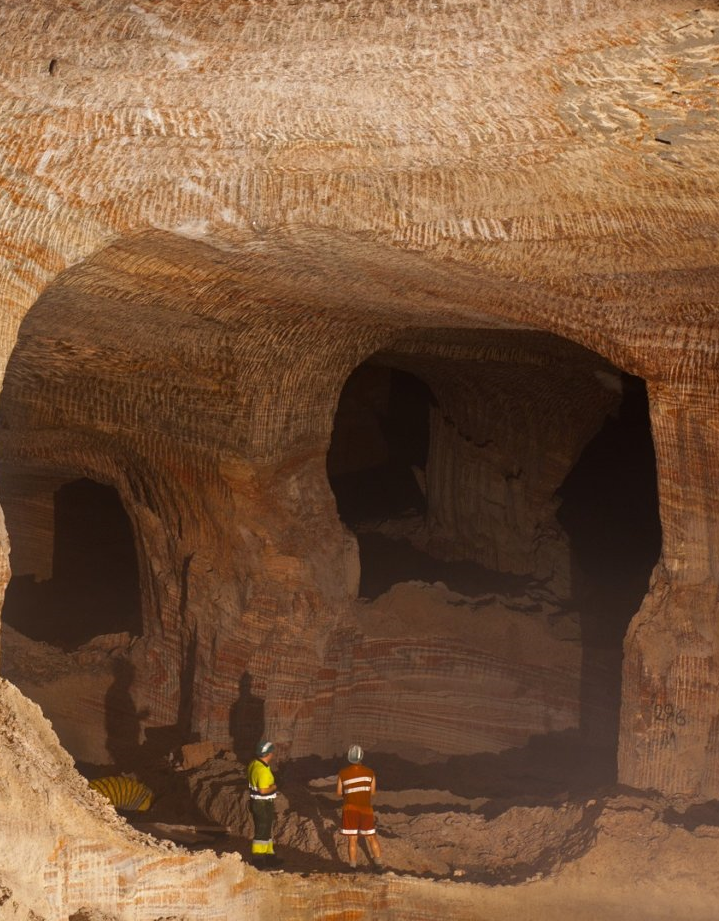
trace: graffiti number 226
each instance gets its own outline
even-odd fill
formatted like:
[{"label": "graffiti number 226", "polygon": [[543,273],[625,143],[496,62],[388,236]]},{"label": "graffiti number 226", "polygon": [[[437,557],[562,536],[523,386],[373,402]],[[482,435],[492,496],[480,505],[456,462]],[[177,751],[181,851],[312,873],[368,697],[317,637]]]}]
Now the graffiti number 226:
[{"label": "graffiti number 226", "polygon": [[655,720],[678,726],[685,726],[687,723],[686,713],[684,709],[676,709],[673,704],[669,703],[663,704],[655,702],[653,708],[653,715]]}]

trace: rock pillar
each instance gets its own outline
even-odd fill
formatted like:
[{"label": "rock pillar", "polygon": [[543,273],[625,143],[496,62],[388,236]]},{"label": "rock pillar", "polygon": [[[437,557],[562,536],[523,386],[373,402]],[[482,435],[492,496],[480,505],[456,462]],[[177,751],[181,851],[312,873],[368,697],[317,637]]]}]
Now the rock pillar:
[{"label": "rock pillar", "polygon": [[[138,707],[148,713],[150,729],[172,725],[183,739],[196,735],[250,754],[263,731],[287,749],[309,730],[296,721],[311,720],[311,713],[299,716],[311,696],[311,686],[320,667],[324,636],[347,601],[343,530],[333,511],[333,497],[326,482],[324,450],[276,465],[260,465],[226,454],[215,470],[184,469],[187,496],[176,490],[160,500],[161,490],[152,490],[153,500],[162,509],[159,517],[137,504],[130,509],[139,524],[141,569],[148,568],[146,634],[134,651]],[[170,482],[168,471],[153,480]]]},{"label": "rock pillar", "polygon": [[719,797],[719,671],[717,659],[719,632],[717,609],[719,563],[719,388],[714,377],[699,384],[684,382],[649,384],[652,425],[656,450],[663,542],[662,556],[653,576],[650,591],[629,629],[625,644],[619,754],[619,779],[622,783],[702,800]]}]

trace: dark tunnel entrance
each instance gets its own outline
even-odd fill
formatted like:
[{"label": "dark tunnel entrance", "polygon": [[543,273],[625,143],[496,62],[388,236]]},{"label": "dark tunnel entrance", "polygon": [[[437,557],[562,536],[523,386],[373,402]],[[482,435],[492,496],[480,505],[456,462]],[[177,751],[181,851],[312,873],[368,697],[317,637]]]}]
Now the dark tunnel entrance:
[{"label": "dark tunnel entrance", "polygon": [[332,440],[327,459],[328,474],[342,521],[352,528],[374,519],[396,518],[408,514],[424,514],[427,508],[422,481],[427,460],[429,437],[429,407],[434,399],[428,386],[413,375],[393,368],[363,363],[348,379],[341,393]]},{"label": "dark tunnel entrance", "polygon": [[116,489],[84,478],[62,483],[35,476],[9,476],[0,500],[6,512],[13,574],[7,589],[3,610],[3,621],[28,638],[71,650],[99,635],[127,632],[135,636],[142,634],[139,576],[132,527]]},{"label": "dark tunnel entrance", "polygon": [[422,577],[433,561],[406,540],[405,529],[427,514],[425,473],[429,443],[429,411],[435,400],[430,388],[416,376],[392,367],[365,362],[348,377],[340,396],[327,463],[328,478],[336,499],[340,519],[356,535],[360,557],[360,597],[376,597],[396,582]]},{"label": "dark tunnel entrance", "polygon": [[429,583],[442,582],[451,589],[468,595],[491,591],[519,591],[526,585],[526,577],[490,569],[472,559],[431,552],[427,546],[427,466],[429,453],[431,412],[439,406],[430,386],[412,373],[384,364],[365,362],[348,377],[340,396],[327,461],[328,478],[336,499],[339,517],[357,538],[360,560],[359,597],[376,598],[397,583],[417,580]]},{"label": "dark tunnel entrance", "polygon": [[570,538],[572,566],[572,599],[588,614],[587,637],[593,644],[620,648],[630,620],[646,593],[652,570],[659,556],[662,539],[657,484],[656,461],[652,437],[646,386],[642,379],[625,373],[622,377],[622,397],[617,411],[608,417],[600,431],[586,446],[558,492],[562,502],[556,516]]},{"label": "dark tunnel entrance", "polygon": [[[648,589],[651,574],[661,551],[662,534],[659,513],[656,462],[645,382],[636,376],[621,374],[622,396],[616,412],[609,415],[595,437],[589,442],[557,493],[562,501],[556,516],[570,540],[572,602],[580,613],[583,652],[581,729],[585,738],[604,739],[613,746],[618,737],[621,696],[623,641],[630,623]],[[599,686],[592,676],[602,672],[606,677]]]}]

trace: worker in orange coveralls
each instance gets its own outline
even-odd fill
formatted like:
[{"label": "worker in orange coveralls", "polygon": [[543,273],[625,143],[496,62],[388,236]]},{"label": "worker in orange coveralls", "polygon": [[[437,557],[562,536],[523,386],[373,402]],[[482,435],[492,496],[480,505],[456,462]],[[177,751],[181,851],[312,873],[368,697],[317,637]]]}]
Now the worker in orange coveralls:
[{"label": "worker in orange coveralls", "polygon": [[376,775],[372,769],[362,764],[364,754],[360,745],[352,745],[348,751],[347,758],[350,764],[339,772],[337,783],[337,795],[343,797],[342,834],[348,837],[349,864],[353,869],[357,864],[357,843],[359,834],[367,839],[372,855],[374,865],[377,869],[382,867],[380,846],[376,834],[374,814],[371,802],[372,797],[376,792]]}]

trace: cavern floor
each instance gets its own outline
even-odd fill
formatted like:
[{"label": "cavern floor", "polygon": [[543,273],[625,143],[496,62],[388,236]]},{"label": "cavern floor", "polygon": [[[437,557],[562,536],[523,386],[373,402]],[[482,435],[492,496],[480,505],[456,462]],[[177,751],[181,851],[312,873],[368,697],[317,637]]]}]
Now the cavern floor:
[{"label": "cavern floor", "polygon": [[[611,753],[583,750],[575,738],[549,739],[500,756],[472,756],[419,765],[390,754],[374,753],[366,759],[378,771],[381,787],[376,799],[378,830],[388,870],[437,879],[450,878],[489,883],[514,883],[548,872],[556,864],[572,858],[589,846],[595,831],[594,824],[602,808],[591,784],[612,775]],[[333,789],[341,760],[310,758],[284,764],[279,772],[282,793],[278,800],[277,844],[284,861],[284,872],[346,872],[344,841],[338,833],[339,805]],[[224,753],[193,770],[179,774],[149,770],[143,777],[160,795],[151,812],[130,819],[140,830],[150,822],[228,826],[233,834],[197,844],[198,848],[211,847],[219,853],[237,851],[248,861],[251,826],[247,813],[244,766],[230,753]],[[360,849],[360,869],[369,869],[368,854]]]},{"label": "cavern floor", "polygon": [[[555,884],[568,872],[592,891],[593,877],[611,875],[616,854],[630,852],[637,861],[637,848],[646,847],[635,877],[642,885],[653,878],[671,880],[674,888],[692,878],[702,887],[696,869],[713,853],[719,839],[719,803],[687,806],[653,795],[616,787],[593,791],[580,787],[610,770],[610,763],[581,750],[575,740],[565,739],[551,747],[538,745],[494,759],[478,757],[452,760],[443,765],[419,765],[377,752],[369,759],[385,783],[376,800],[379,833],[385,865],[381,877],[481,884],[474,897],[485,900],[489,888],[511,902],[511,891],[549,881],[561,907],[562,897]],[[367,850],[360,845],[358,870],[352,872],[344,861],[344,842],[336,832],[339,812],[333,784],[340,760],[312,758],[285,764],[280,773],[283,794],[278,798],[277,849],[283,860],[282,875],[309,879],[316,887],[334,888],[338,874],[354,877],[361,889],[370,884],[366,874],[375,875]],[[182,784],[195,808],[176,811],[171,796],[160,800],[153,812],[156,821],[230,824],[234,834],[195,845],[191,850],[213,849],[217,854],[238,853],[248,862],[250,829],[244,797],[244,769],[233,756],[226,754],[182,775]],[[625,918],[666,917],[661,914],[648,915],[640,894],[636,902],[624,901]],[[615,917],[616,906],[608,907],[595,895],[594,918]],[[705,905],[698,899],[696,918],[710,917],[710,897]],[[558,917],[556,904],[530,917]],[[141,829],[150,816],[133,823]]]},{"label": "cavern floor", "polygon": [[[295,765],[284,781],[288,790],[304,790],[304,800],[292,798],[280,822],[279,836],[289,872],[259,873],[230,853],[217,860],[210,850],[190,852],[136,833],[83,783],[37,707],[22,697],[7,681],[0,681],[0,733],[20,746],[22,758],[14,757],[8,745],[0,747],[0,769],[11,796],[6,825],[17,843],[0,872],[0,918],[51,917],[110,921],[130,917],[150,921],[171,915],[206,917],[223,910],[227,917],[250,919],[268,917],[306,921],[317,917],[317,907],[340,918],[350,910],[357,919],[405,921],[449,917],[462,921],[563,921],[567,918],[584,921],[714,921],[719,911],[719,889],[714,882],[719,825],[715,803],[684,809],[659,797],[615,790],[596,798],[572,796],[543,806],[494,801],[495,813],[480,803],[462,812],[457,809],[458,795],[446,792],[431,806],[415,791],[389,791],[381,808],[387,862],[390,866],[419,839],[428,821],[445,833],[450,845],[484,842],[486,848],[475,855],[493,875],[490,885],[468,882],[469,874],[433,879],[419,879],[427,870],[407,874],[390,869],[380,874],[339,872],[329,861],[297,864],[297,853],[319,838],[314,821],[327,794],[322,782],[308,788],[300,776],[323,771],[330,764],[310,761]],[[224,789],[212,783],[212,773],[240,774],[237,761],[217,759],[185,777],[196,784],[197,796]],[[520,857],[533,855],[532,867],[520,866]],[[296,818],[311,803],[315,816]],[[239,809],[235,788],[226,804]],[[136,885],[145,886],[138,911]],[[393,838],[385,831],[397,831],[401,822],[403,837]],[[383,764],[387,780],[392,776],[389,758]],[[516,872],[511,879],[505,869],[513,863]],[[214,806],[221,806],[222,796],[214,796]]]},{"label": "cavern floor", "polygon": [[[719,841],[719,803],[690,806],[617,786],[596,787],[613,772],[611,753],[582,748],[575,736],[560,739],[542,740],[521,750],[490,756],[455,758],[443,763],[416,764],[393,755],[374,753],[366,759],[378,772],[382,786],[376,800],[378,828],[386,872],[432,879],[509,886],[540,880],[591,854],[604,830],[615,827],[619,845],[647,838],[666,842],[684,836],[684,845],[665,859],[688,874],[684,861],[696,842]],[[223,752],[196,768],[182,772],[147,765],[139,774],[154,788],[158,797],[150,812],[127,817],[137,829],[147,831],[150,823],[227,826],[229,835],[209,835],[189,848],[196,851],[210,848],[218,854],[238,853],[249,862],[251,826],[247,810],[244,767],[231,752]],[[302,875],[348,873],[344,841],[338,833],[339,808],[333,785],[342,759],[307,758],[284,764],[278,772],[282,792],[278,799],[276,844],[283,861],[282,872]],[[359,873],[373,872],[367,851],[360,846]],[[89,772],[95,775],[103,771],[96,767]]]}]

